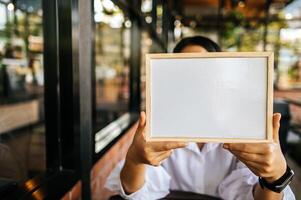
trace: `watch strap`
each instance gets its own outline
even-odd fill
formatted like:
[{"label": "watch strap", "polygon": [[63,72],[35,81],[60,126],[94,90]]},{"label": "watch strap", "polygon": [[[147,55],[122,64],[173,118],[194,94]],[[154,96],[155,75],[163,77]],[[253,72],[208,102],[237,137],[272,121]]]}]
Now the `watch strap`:
[{"label": "watch strap", "polygon": [[259,177],[259,183],[262,189],[265,187],[266,188],[272,191],[279,193],[283,191],[287,185],[289,185],[294,175],[294,173],[287,165],[287,169],[283,176],[281,177],[277,180],[271,183],[269,183],[264,179],[265,178]]}]

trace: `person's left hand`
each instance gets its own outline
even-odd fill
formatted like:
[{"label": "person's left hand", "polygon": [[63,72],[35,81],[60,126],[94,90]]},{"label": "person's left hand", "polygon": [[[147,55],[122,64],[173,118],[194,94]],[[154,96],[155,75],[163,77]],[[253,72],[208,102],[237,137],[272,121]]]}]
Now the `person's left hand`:
[{"label": "person's left hand", "polygon": [[281,177],[285,173],[287,165],[284,157],[280,148],[279,135],[280,120],[281,116],[279,113],[273,115],[273,143],[248,143],[244,144],[234,143],[228,143],[223,145],[224,148],[229,150],[233,154],[242,162],[256,175],[265,178],[265,180],[269,182],[273,182]]}]

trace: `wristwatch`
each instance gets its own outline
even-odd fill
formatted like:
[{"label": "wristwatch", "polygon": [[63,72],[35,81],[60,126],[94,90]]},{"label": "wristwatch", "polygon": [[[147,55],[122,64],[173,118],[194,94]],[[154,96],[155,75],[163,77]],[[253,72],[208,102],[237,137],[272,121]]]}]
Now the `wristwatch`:
[{"label": "wristwatch", "polygon": [[294,174],[293,169],[292,171],[288,165],[286,171],[284,174],[284,175],[277,180],[271,183],[268,183],[264,178],[260,177],[259,178],[259,183],[262,189],[266,188],[272,191],[279,193],[283,191],[287,185],[289,185],[292,180],[293,176],[294,178]]}]

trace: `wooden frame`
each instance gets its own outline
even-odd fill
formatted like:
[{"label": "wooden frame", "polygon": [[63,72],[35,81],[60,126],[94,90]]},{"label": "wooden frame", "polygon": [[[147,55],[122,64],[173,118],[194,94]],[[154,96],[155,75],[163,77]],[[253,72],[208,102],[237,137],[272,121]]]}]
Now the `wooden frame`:
[{"label": "wooden frame", "polygon": [[[273,117],[273,87],[274,53],[272,52],[216,52],[212,53],[181,53],[159,54],[147,54],[146,57],[146,117],[146,141],[186,141],[203,142],[240,143],[248,143],[271,142],[273,139],[273,129],[272,125]],[[266,58],[267,60],[266,71],[267,75],[266,98],[266,110],[265,139],[256,139],[252,138],[248,139],[242,138],[227,138],[187,137],[155,137],[151,135],[151,107],[152,103],[151,96],[151,85],[152,87],[151,78],[151,60],[154,59],[179,59],[196,58]]]}]

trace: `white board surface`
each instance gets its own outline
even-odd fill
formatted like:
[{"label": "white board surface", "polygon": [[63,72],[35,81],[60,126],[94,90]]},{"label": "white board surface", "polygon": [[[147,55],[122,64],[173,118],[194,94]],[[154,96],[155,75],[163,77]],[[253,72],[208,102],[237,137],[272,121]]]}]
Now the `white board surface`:
[{"label": "white board surface", "polygon": [[149,64],[149,92],[150,112],[148,112],[149,123],[149,138],[213,138],[250,140],[248,139],[267,140],[267,109],[268,57],[203,57],[201,58],[170,58],[150,59]]}]

